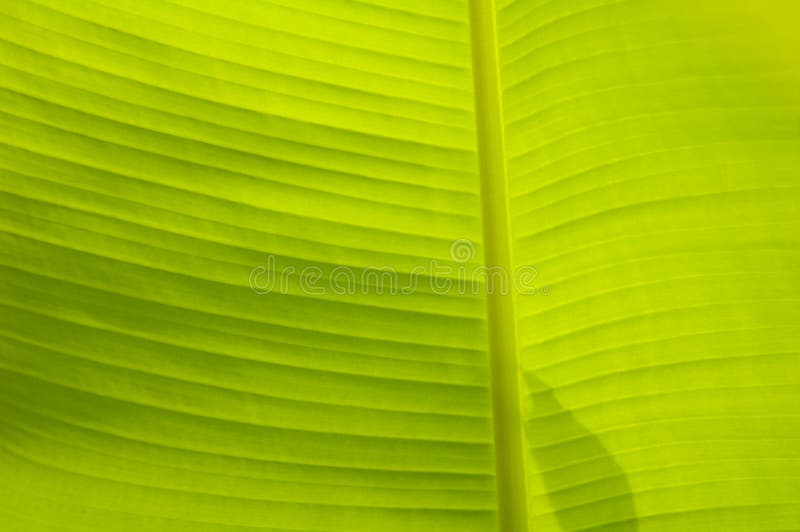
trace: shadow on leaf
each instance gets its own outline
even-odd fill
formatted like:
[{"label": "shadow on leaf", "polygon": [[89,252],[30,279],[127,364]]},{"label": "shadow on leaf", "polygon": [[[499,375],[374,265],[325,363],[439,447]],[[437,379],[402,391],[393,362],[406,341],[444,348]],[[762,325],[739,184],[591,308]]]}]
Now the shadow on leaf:
[{"label": "shadow on leaf", "polygon": [[590,431],[569,411],[564,408],[555,396],[553,390],[531,373],[525,375],[528,394],[526,407],[527,417],[526,430],[530,452],[537,464],[557,519],[564,531],[586,530],[599,531],[630,532],[639,531],[631,486],[625,473],[597,436]]}]

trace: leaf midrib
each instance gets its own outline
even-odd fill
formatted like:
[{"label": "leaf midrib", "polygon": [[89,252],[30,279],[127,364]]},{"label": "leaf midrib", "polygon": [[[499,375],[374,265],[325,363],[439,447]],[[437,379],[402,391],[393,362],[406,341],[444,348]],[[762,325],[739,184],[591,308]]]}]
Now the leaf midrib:
[{"label": "leaf midrib", "polygon": [[499,267],[506,277],[506,289],[487,289],[487,314],[489,337],[497,494],[497,510],[501,532],[527,532],[527,510],[525,476],[525,457],[520,403],[516,324],[513,283],[513,267],[502,105],[502,90],[500,79],[494,0],[470,0],[470,18],[476,122],[479,163],[485,264],[490,268]]}]

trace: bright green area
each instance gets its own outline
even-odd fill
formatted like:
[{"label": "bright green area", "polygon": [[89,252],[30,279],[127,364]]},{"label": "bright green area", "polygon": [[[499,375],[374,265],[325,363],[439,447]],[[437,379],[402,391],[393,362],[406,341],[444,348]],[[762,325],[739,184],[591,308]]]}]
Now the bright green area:
[{"label": "bright green area", "polygon": [[800,4],[794,2],[620,0],[519,1],[499,5],[498,22],[514,256],[517,265],[535,264],[539,283],[553,287],[550,297],[517,297],[519,359],[525,384],[523,413],[531,466],[527,470],[530,531],[583,530],[626,531],[755,531],[800,529],[800,257]]},{"label": "bright green area", "polygon": [[[800,529],[800,79],[800,6],[793,0],[494,0],[176,0],[0,0],[0,474],[0,530],[12,532],[247,532],[795,531]],[[420,265],[536,267],[536,294],[439,292],[424,273],[414,294],[390,295],[359,284],[355,294],[310,294],[291,276],[286,293],[255,294],[247,284],[253,270],[266,264],[271,255],[277,269],[315,267],[326,281],[338,267],[392,266],[403,284]],[[451,242],[473,241],[476,253],[467,263],[452,262]]]}]

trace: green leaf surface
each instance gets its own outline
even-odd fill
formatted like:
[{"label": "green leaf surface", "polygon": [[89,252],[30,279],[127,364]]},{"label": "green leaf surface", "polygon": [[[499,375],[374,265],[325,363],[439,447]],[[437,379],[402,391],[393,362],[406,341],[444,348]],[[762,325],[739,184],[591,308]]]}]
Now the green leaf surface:
[{"label": "green leaf surface", "polygon": [[[11,532],[279,532],[800,531],[800,6],[793,0],[404,0],[0,0],[0,492],[0,530]],[[495,267],[508,277],[505,292],[473,273]],[[513,282],[524,271],[531,274],[523,291]]]}]

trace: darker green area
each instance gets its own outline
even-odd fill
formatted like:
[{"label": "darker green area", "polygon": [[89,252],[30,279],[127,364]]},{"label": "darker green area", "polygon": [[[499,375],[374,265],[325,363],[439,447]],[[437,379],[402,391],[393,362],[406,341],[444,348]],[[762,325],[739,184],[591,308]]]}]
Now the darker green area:
[{"label": "darker green area", "polygon": [[633,532],[639,529],[631,486],[625,473],[597,436],[580,423],[571,412],[565,409],[557,399],[552,389],[533,374],[529,373],[525,377],[529,395],[531,418],[526,425],[532,446],[529,451],[537,463],[560,525],[566,531],[590,530],[595,531]]}]

